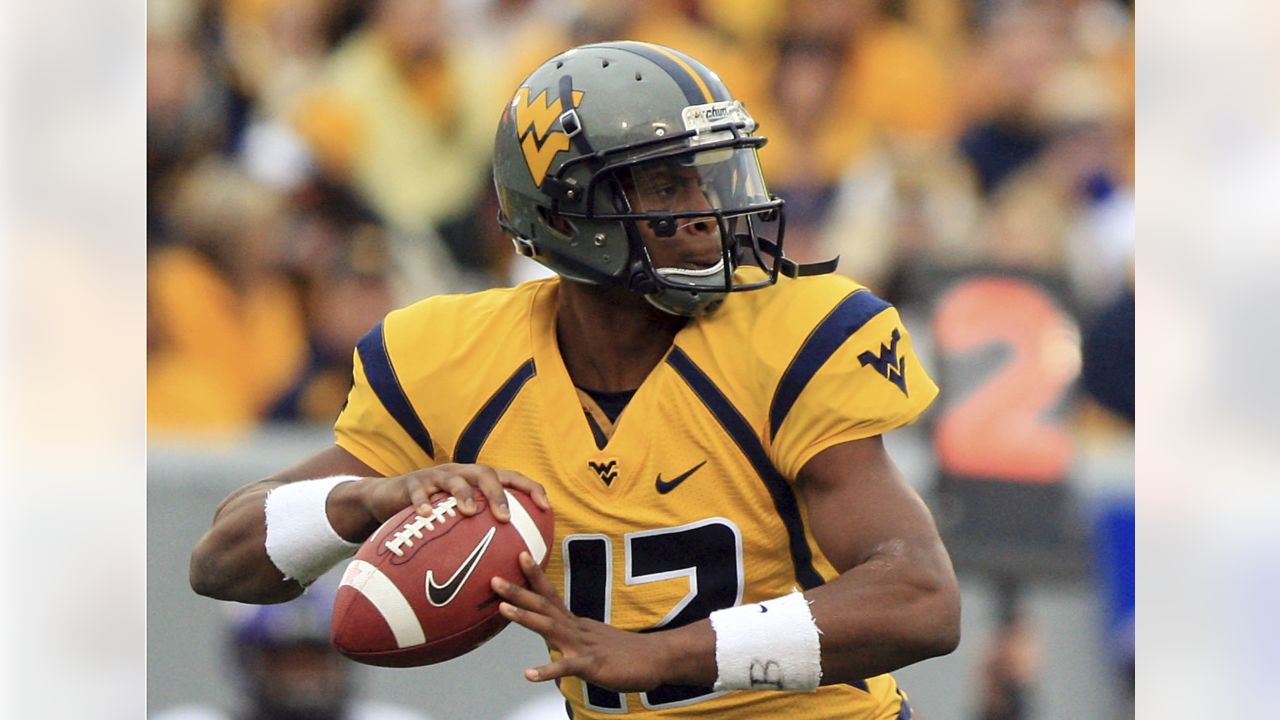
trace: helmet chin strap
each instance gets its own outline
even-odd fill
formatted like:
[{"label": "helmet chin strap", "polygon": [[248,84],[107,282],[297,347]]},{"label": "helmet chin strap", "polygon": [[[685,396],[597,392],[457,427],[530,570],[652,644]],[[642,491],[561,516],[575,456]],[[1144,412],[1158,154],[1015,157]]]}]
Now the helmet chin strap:
[{"label": "helmet chin strap", "polygon": [[681,289],[663,286],[655,292],[645,294],[646,300],[662,311],[679,316],[696,317],[710,313],[722,303],[725,295],[724,288],[726,267],[723,258],[713,265],[702,269],[667,267],[654,268],[654,272],[666,280],[690,285],[689,289]]},{"label": "helmet chin strap", "polygon": [[670,267],[656,267],[654,272],[666,279],[697,278],[699,279],[718,275],[723,279],[724,260],[721,257],[714,265],[701,269],[697,269]]}]

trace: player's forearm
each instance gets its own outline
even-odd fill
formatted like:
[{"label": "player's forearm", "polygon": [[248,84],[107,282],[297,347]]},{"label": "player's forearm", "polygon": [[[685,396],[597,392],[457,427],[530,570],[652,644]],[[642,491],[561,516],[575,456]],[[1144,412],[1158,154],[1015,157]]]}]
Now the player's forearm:
[{"label": "player's forearm", "polygon": [[[948,562],[935,562],[915,556],[904,543],[888,543],[873,557],[830,582],[804,594],[820,633],[822,684],[848,683],[879,675],[954,650],[959,640],[959,597],[954,575]],[[656,676],[665,684],[712,685],[718,677],[716,637],[711,621],[705,620],[676,629],[650,634],[656,647],[641,660],[652,664]],[[786,644],[791,638],[779,638],[779,644]]]},{"label": "player's forearm", "polygon": [[959,593],[950,566],[938,567],[912,560],[903,549],[889,547],[885,552],[846,572],[834,580],[805,594],[821,633],[823,684],[855,681],[892,671],[923,660],[952,652],[959,642]]},{"label": "player's forearm", "polygon": [[194,592],[216,599],[255,603],[270,603],[288,601],[303,592],[300,584],[285,579],[266,554],[265,543],[264,498],[273,485],[263,484],[237,492],[220,506],[212,526],[198,542],[191,555],[189,570],[189,579]]},{"label": "player's forearm", "polygon": [[656,651],[644,660],[655,665],[657,675],[664,684],[711,686],[717,678],[717,671],[715,651],[715,636],[709,620],[702,620],[680,628],[650,634],[657,646]]},{"label": "player's forearm", "polygon": [[[266,497],[270,491],[284,484],[277,481],[262,481],[238,490],[226,499],[217,511],[212,527],[201,539],[192,553],[190,568],[190,583],[197,593],[219,599],[255,603],[270,603],[288,601],[302,592],[302,585],[286,578],[267,552]],[[343,539],[356,543],[377,527],[361,498],[359,482],[339,484],[328,496],[325,506],[328,522]]]},{"label": "player's forearm", "polygon": [[[878,570],[873,567],[860,573],[856,569],[829,584],[805,594],[820,631],[822,684],[848,683],[879,675],[954,650],[959,640],[959,603],[953,588],[944,580],[937,582],[906,576],[895,582],[882,577],[868,578]],[[715,634],[709,621],[704,620],[681,628],[652,634],[656,650],[641,661],[652,663],[663,683],[710,686],[718,677]]]}]

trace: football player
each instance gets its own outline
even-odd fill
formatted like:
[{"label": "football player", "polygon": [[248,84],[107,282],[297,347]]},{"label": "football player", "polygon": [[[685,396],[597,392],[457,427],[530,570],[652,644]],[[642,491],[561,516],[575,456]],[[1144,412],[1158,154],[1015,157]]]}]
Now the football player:
[{"label": "football player", "polygon": [[526,79],[502,113],[493,160],[501,217],[518,251],[554,269],[558,277],[472,295],[434,297],[390,314],[357,345],[353,389],[335,427],[335,444],[295,467],[232,493],[192,555],[191,584],[202,594],[250,602],[276,602],[294,596],[315,576],[345,557],[386,518],[443,490],[473,514],[472,495],[483,492],[499,521],[509,519],[501,488],[519,487],[556,512],[556,537],[545,574],[525,556],[529,591],[494,577],[504,615],[547,639],[552,661],[525,672],[529,681],[557,680],[575,718],[696,714],[710,717],[907,718],[911,712],[889,671],[953,650],[958,643],[959,599],[953,569],[930,514],[886,454],[880,435],[915,420],[937,395],[894,308],[860,285],[829,273],[834,263],[801,266],[783,255],[785,206],[767,191],[755,153],[765,141],[747,110],[705,65],[673,49],[632,41],[581,46],[549,60]]}]

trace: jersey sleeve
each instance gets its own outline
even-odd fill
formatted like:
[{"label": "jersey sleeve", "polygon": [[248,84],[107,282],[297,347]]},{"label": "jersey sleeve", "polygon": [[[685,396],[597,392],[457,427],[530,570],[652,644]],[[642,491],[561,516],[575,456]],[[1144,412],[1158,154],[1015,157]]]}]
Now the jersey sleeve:
[{"label": "jersey sleeve", "polygon": [[865,289],[846,298],[808,336],[781,377],[770,408],[773,460],[785,477],[795,478],[808,461],[825,449],[841,443],[881,434],[915,421],[938,395],[938,389],[917,358],[909,335],[896,309]]},{"label": "jersey sleeve", "polygon": [[387,347],[383,323],[378,323],[357,345],[354,356],[353,385],[344,408],[335,422],[335,443],[384,476],[398,475],[435,464],[433,447],[430,435],[405,392]]}]

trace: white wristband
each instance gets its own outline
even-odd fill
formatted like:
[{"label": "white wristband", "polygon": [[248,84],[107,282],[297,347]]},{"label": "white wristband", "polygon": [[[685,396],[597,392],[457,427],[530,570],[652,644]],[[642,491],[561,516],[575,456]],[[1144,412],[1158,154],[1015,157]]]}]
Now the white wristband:
[{"label": "white wristband", "polygon": [[799,591],[760,603],[739,606],[713,612],[709,618],[716,637],[716,659],[718,676],[714,686],[715,690],[768,690],[815,691],[821,682],[820,632],[809,608],[809,603]]},{"label": "white wristband", "polygon": [[265,506],[266,534],[265,549],[270,560],[283,574],[285,579],[291,579],[307,586],[339,562],[353,555],[361,544],[346,541],[332,527],[327,516],[326,501],[333,488],[342,483],[360,479],[352,475],[288,483],[273,489],[266,495]]}]

